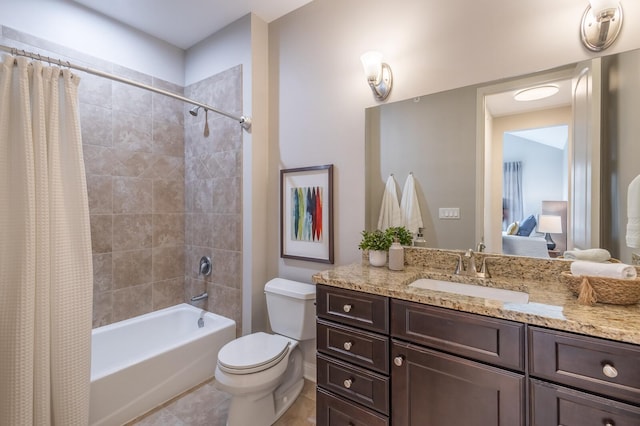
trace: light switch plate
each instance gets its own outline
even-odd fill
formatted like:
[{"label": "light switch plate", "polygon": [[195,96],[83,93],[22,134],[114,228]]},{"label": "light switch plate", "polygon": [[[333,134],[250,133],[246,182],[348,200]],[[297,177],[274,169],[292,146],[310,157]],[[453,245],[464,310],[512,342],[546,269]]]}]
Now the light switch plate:
[{"label": "light switch plate", "polygon": [[460,219],[460,209],[458,208],[439,208],[439,219]]}]

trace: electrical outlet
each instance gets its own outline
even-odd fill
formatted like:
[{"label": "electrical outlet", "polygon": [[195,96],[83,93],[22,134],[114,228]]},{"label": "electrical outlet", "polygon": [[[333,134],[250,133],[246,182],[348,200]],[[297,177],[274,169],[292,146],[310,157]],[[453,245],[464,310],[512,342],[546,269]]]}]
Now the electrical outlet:
[{"label": "electrical outlet", "polygon": [[439,219],[460,219],[460,209],[458,208],[439,208]]}]

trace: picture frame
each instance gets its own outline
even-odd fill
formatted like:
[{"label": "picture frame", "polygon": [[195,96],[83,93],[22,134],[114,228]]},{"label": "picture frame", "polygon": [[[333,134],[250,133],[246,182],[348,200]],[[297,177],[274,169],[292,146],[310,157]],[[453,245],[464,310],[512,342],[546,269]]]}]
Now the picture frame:
[{"label": "picture frame", "polygon": [[280,170],[280,206],[281,258],[285,258],[333,264],[334,260],[333,217],[333,164],[317,166],[285,169]]}]

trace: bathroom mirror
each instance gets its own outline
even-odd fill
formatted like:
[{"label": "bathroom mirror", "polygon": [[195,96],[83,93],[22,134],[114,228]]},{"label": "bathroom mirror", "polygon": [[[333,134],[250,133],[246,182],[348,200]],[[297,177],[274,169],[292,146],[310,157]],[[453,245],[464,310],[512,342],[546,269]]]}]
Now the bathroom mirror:
[{"label": "bathroom mirror", "polygon": [[[569,65],[530,76],[515,77],[507,80],[465,87],[373,107],[366,110],[366,143],[365,156],[366,189],[365,228],[376,229],[385,182],[391,173],[395,176],[399,197],[408,173],[413,173],[424,224],[424,235],[429,247],[452,249],[476,248],[480,238],[485,235],[485,206],[478,202],[477,194],[485,193],[484,184],[478,177],[479,170],[485,167],[486,153],[477,146],[479,126],[478,121],[479,89],[551,73],[569,73],[576,69],[576,64]],[[602,122],[598,123],[602,137],[599,165],[601,175],[598,180],[600,200],[595,207],[598,213],[588,225],[598,236],[598,245],[610,250],[614,256],[624,261],[632,256],[624,243],[626,220],[626,186],[640,171],[640,163],[634,164],[632,158],[640,158],[640,148],[635,140],[640,128],[633,112],[640,109],[640,50],[601,57],[602,111]],[[460,219],[452,219],[440,214],[441,209],[459,208]],[[566,108],[566,105],[556,105],[548,108]],[[560,111],[552,111],[552,115],[559,115]],[[553,185],[545,182],[541,187]]]}]

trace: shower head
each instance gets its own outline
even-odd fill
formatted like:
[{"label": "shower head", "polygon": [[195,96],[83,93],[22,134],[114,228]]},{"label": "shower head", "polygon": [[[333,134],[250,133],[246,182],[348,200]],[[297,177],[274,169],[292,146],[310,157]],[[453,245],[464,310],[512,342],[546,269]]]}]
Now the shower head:
[{"label": "shower head", "polygon": [[198,110],[202,107],[198,106],[194,106],[189,112],[192,116],[196,117],[198,114]]}]

